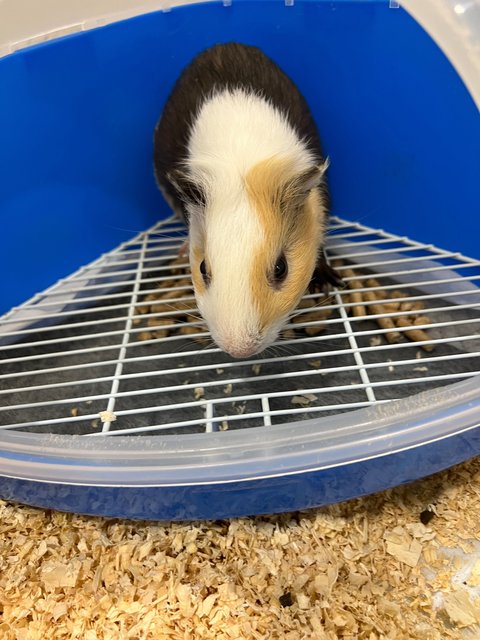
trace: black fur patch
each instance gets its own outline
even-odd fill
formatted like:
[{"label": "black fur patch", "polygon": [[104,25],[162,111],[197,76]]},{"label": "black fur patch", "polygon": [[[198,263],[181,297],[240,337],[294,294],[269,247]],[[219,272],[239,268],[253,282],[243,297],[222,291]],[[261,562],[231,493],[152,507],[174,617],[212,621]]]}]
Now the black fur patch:
[{"label": "black fur patch", "polygon": [[[159,185],[173,201],[177,210],[185,212],[184,201],[190,187],[181,183],[181,178],[174,184],[168,180],[168,174],[184,169],[190,132],[196,116],[205,100],[218,90],[241,88],[262,95],[283,113],[293,128],[313,152],[320,164],[324,160],[316,127],[306,102],[294,84],[282,70],[258,48],[235,43],[212,46],[197,56],[182,72],[169,98],[155,130],[154,143],[154,166],[156,178]],[[328,188],[322,183],[322,195],[328,207]]]},{"label": "black fur patch", "polygon": [[322,249],[319,254],[316,267],[309,286],[309,289],[312,293],[316,287],[320,288],[326,296],[328,294],[331,286],[344,289],[345,285],[340,275],[336,272],[334,268],[329,265],[326,260],[323,249]]}]

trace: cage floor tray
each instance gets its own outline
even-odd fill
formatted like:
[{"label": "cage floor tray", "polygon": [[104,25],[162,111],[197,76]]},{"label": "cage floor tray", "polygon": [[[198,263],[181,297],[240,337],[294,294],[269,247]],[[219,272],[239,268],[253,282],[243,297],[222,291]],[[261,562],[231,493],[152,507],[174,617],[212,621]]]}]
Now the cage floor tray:
[{"label": "cage floor tray", "polygon": [[309,293],[278,342],[260,356],[244,361],[232,359],[213,344],[195,307],[186,258],[178,260],[186,229],[175,218],[163,221],[5,315],[0,322],[0,494],[4,497],[62,509],[134,517],[175,518],[219,517],[294,509],[322,504],[373,491],[428,474],[479,452],[480,388],[480,262],[460,255],[333,217],[329,230],[327,256],[344,278],[345,287],[325,296]]}]

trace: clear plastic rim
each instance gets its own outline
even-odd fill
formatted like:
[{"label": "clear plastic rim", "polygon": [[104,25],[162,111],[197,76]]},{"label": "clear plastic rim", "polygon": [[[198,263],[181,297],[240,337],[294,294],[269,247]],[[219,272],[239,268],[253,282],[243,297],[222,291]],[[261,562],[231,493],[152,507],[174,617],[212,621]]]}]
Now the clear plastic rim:
[{"label": "clear plastic rim", "polygon": [[399,4],[413,17],[441,48],[459,74],[480,111],[480,0],[399,0]]},{"label": "clear plastic rim", "polygon": [[334,416],[268,427],[255,427],[247,430],[176,436],[147,436],[137,437],[121,436],[93,438],[3,431],[0,435],[0,475],[18,479],[60,484],[94,486],[187,486],[247,481],[304,473],[352,464],[418,447],[460,434],[480,426],[480,375],[467,380],[387,403]]}]

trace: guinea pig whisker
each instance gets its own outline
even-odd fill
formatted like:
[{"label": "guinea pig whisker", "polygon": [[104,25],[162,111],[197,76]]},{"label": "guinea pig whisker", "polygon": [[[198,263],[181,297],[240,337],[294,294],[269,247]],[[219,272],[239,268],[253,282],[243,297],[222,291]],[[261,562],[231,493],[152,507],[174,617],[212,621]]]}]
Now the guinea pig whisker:
[{"label": "guinea pig whisker", "polygon": [[261,354],[257,354],[255,355],[259,355],[262,357],[277,357],[277,354],[274,345],[269,345]]},{"label": "guinea pig whisker", "polygon": [[207,341],[206,344],[201,347],[198,351],[202,352],[208,350],[206,349],[211,349],[216,347],[217,346],[214,341],[210,339],[207,337],[203,338]]},{"label": "guinea pig whisker", "polygon": [[268,353],[270,357],[277,358],[281,358],[282,354],[281,350],[278,344],[274,344],[276,345],[271,345],[268,349]]},{"label": "guinea pig whisker", "polygon": [[298,347],[298,345],[288,344],[282,344],[281,346],[284,351],[288,354],[293,355],[297,354],[299,352]]},{"label": "guinea pig whisker", "polygon": [[298,310],[298,309],[288,315],[287,320],[289,322],[303,313],[306,310]]},{"label": "guinea pig whisker", "polygon": [[274,344],[269,347],[269,349],[272,349],[273,355],[276,357],[280,357],[283,355],[294,355],[296,352],[292,344],[284,344],[284,340],[280,338]]},{"label": "guinea pig whisker", "polygon": [[[195,341],[200,339],[199,338],[195,338],[191,336],[186,335],[182,336],[183,340],[176,348],[172,350],[175,353],[181,354],[182,352],[194,349],[193,348],[195,342],[195,347],[198,347],[198,342]],[[214,345],[206,344],[207,345],[202,345],[201,349],[196,349],[197,351],[201,351]],[[205,338],[200,338],[203,340],[207,340],[206,336]]]},{"label": "guinea pig whisker", "polygon": [[189,313],[185,314],[184,315],[193,321],[203,323],[205,322],[201,316],[197,316],[193,314]]},{"label": "guinea pig whisker", "polygon": [[185,337],[185,340],[180,342],[175,348],[172,348],[171,352],[179,355],[182,355],[182,352],[186,350],[189,345],[188,346],[188,341]]},{"label": "guinea pig whisker", "polygon": [[193,313],[188,312],[185,310],[178,309],[174,304],[169,304],[168,302],[164,302],[163,305],[168,309],[170,309],[174,311],[182,311],[182,315],[192,319],[193,320],[197,322],[204,322],[202,318],[198,316]]},{"label": "guinea pig whisker", "polygon": [[156,231],[149,234],[152,237],[159,238],[163,238],[176,240],[185,241],[185,240],[188,236],[184,235],[172,234],[172,233]]},{"label": "guinea pig whisker", "polygon": [[172,351],[176,353],[180,353],[184,351],[188,350],[192,348],[192,339],[190,336],[186,335],[181,337],[182,338],[180,342]]}]

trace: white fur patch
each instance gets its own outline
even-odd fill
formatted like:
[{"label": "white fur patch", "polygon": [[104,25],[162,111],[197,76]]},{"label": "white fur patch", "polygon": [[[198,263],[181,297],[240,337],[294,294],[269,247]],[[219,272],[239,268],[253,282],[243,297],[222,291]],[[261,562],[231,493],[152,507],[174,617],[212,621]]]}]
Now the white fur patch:
[{"label": "white fur patch", "polygon": [[205,236],[204,254],[211,274],[211,281],[205,293],[197,296],[200,311],[207,322],[214,338],[221,348],[238,357],[246,357],[267,346],[276,336],[276,331],[260,331],[258,310],[263,301],[252,299],[252,284],[249,280],[252,255],[264,242],[264,232],[257,214],[253,209],[246,193],[244,180],[249,170],[259,162],[277,155],[289,158],[299,173],[313,166],[315,159],[281,113],[260,96],[239,90],[225,91],[214,95],[203,104],[192,130],[188,150],[187,170],[191,178],[204,188],[207,203],[204,216],[192,210],[190,223],[192,240]]},{"label": "white fur patch", "polygon": [[194,174],[220,170],[226,170],[231,174],[245,174],[257,162],[276,155],[286,155],[293,158],[298,164],[299,173],[313,165],[313,156],[296,134],[283,114],[261,96],[239,89],[234,91],[228,90],[215,94],[203,104],[192,130],[188,146],[190,167]]}]

